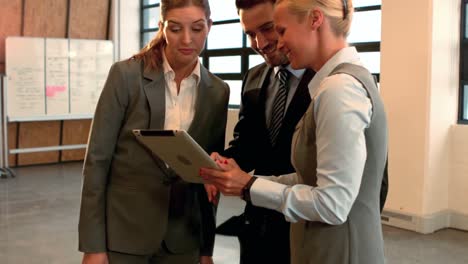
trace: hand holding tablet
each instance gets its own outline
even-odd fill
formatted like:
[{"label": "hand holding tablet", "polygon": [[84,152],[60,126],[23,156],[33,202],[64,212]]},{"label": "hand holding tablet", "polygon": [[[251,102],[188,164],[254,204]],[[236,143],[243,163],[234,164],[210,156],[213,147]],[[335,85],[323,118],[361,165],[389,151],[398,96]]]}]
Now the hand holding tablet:
[{"label": "hand holding tablet", "polygon": [[140,129],[134,129],[133,132],[139,142],[141,143],[173,169],[184,181],[195,183],[205,183],[199,175],[200,168],[218,168],[218,166],[195,140],[184,130],[162,130]]}]

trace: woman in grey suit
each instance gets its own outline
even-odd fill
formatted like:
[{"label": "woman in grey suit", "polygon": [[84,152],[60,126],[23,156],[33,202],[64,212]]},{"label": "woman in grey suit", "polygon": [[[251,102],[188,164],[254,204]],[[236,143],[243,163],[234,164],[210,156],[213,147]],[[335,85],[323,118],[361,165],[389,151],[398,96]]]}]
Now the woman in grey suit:
[{"label": "woman in grey suit", "polygon": [[353,10],[352,0],[277,0],[274,15],[275,28],[280,36],[278,46],[288,57],[293,68],[309,68],[315,70],[316,74],[309,84],[311,104],[296,127],[292,143],[292,163],[297,173],[270,178],[253,177],[239,169],[233,160],[218,156],[214,157],[224,171],[201,169],[202,177],[214,183],[224,194],[240,196],[256,205],[282,212],[287,220],[291,222],[291,259],[293,264],[384,264],[384,255],[379,203],[380,190],[387,153],[387,127],[385,111],[372,75],[363,67],[356,49],[347,45],[346,38],[350,28]]},{"label": "woman in grey suit", "polygon": [[131,58],[113,65],[97,106],[90,135],[83,173],[84,179],[79,224],[79,250],[84,252],[83,263],[212,263],[212,254],[214,242],[215,208],[209,203],[203,185],[185,183],[163,162],[140,145],[132,133],[133,129],[147,128],[156,129],[185,129],[208,152],[223,150],[229,93],[228,85],[212,74],[199,63],[198,57],[204,47],[211,24],[208,0],[162,0],[159,31],[155,37],[142,51]]}]

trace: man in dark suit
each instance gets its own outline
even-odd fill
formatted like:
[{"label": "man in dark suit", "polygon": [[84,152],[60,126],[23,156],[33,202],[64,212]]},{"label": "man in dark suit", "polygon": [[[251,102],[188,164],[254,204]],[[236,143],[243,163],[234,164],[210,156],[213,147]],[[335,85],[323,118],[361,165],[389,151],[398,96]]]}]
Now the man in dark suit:
[{"label": "man in dark suit", "polygon": [[[294,172],[290,161],[292,136],[296,125],[309,105],[310,97],[307,85],[315,73],[308,70],[294,70],[288,66],[289,62],[286,56],[277,49],[278,36],[275,30],[273,22],[273,9],[275,0],[236,0],[236,4],[240,18],[241,25],[249,38],[252,48],[265,59],[265,62],[250,69],[244,77],[242,92],[242,101],[239,116],[239,120],[234,130],[234,137],[224,155],[235,159],[244,171],[254,171],[255,174],[268,176],[286,174]],[[240,263],[289,263],[290,259],[289,246],[289,225],[282,214],[271,210],[253,206],[251,203],[247,203],[244,214],[237,218],[240,224],[239,239],[241,250]],[[286,100],[283,110],[282,122],[275,124],[274,110],[276,104],[275,99],[279,95],[280,83],[278,76],[281,69],[286,69],[288,73]],[[277,134],[273,140],[272,134]]]}]

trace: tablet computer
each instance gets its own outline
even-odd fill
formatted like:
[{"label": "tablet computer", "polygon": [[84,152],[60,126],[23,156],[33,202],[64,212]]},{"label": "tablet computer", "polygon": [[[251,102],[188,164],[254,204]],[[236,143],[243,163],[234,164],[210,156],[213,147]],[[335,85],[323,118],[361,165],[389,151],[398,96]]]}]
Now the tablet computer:
[{"label": "tablet computer", "polygon": [[167,164],[172,169],[185,181],[195,183],[203,183],[203,179],[199,175],[199,171],[201,167],[212,168],[218,168],[218,166],[197,142],[184,130],[163,130],[141,129],[134,129],[133,132],[139,142],[141,143]]}]

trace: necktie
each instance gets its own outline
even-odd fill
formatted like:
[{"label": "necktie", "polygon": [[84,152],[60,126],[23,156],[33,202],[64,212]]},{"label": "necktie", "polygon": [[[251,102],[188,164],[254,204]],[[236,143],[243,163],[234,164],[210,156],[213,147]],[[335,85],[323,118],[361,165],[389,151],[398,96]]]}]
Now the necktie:
[{"label": "necktie", "polygon": [[277,77],[279,81],[279,85],[277,93],[273,102],[272,109],[269,131],[270,140],[273,146],[275,146],[278,134],[279,134],[282,125],[286,107],[286,103],[288,91],[288,81],[289,73],[287,69],[281,68],[278,73]]}]

